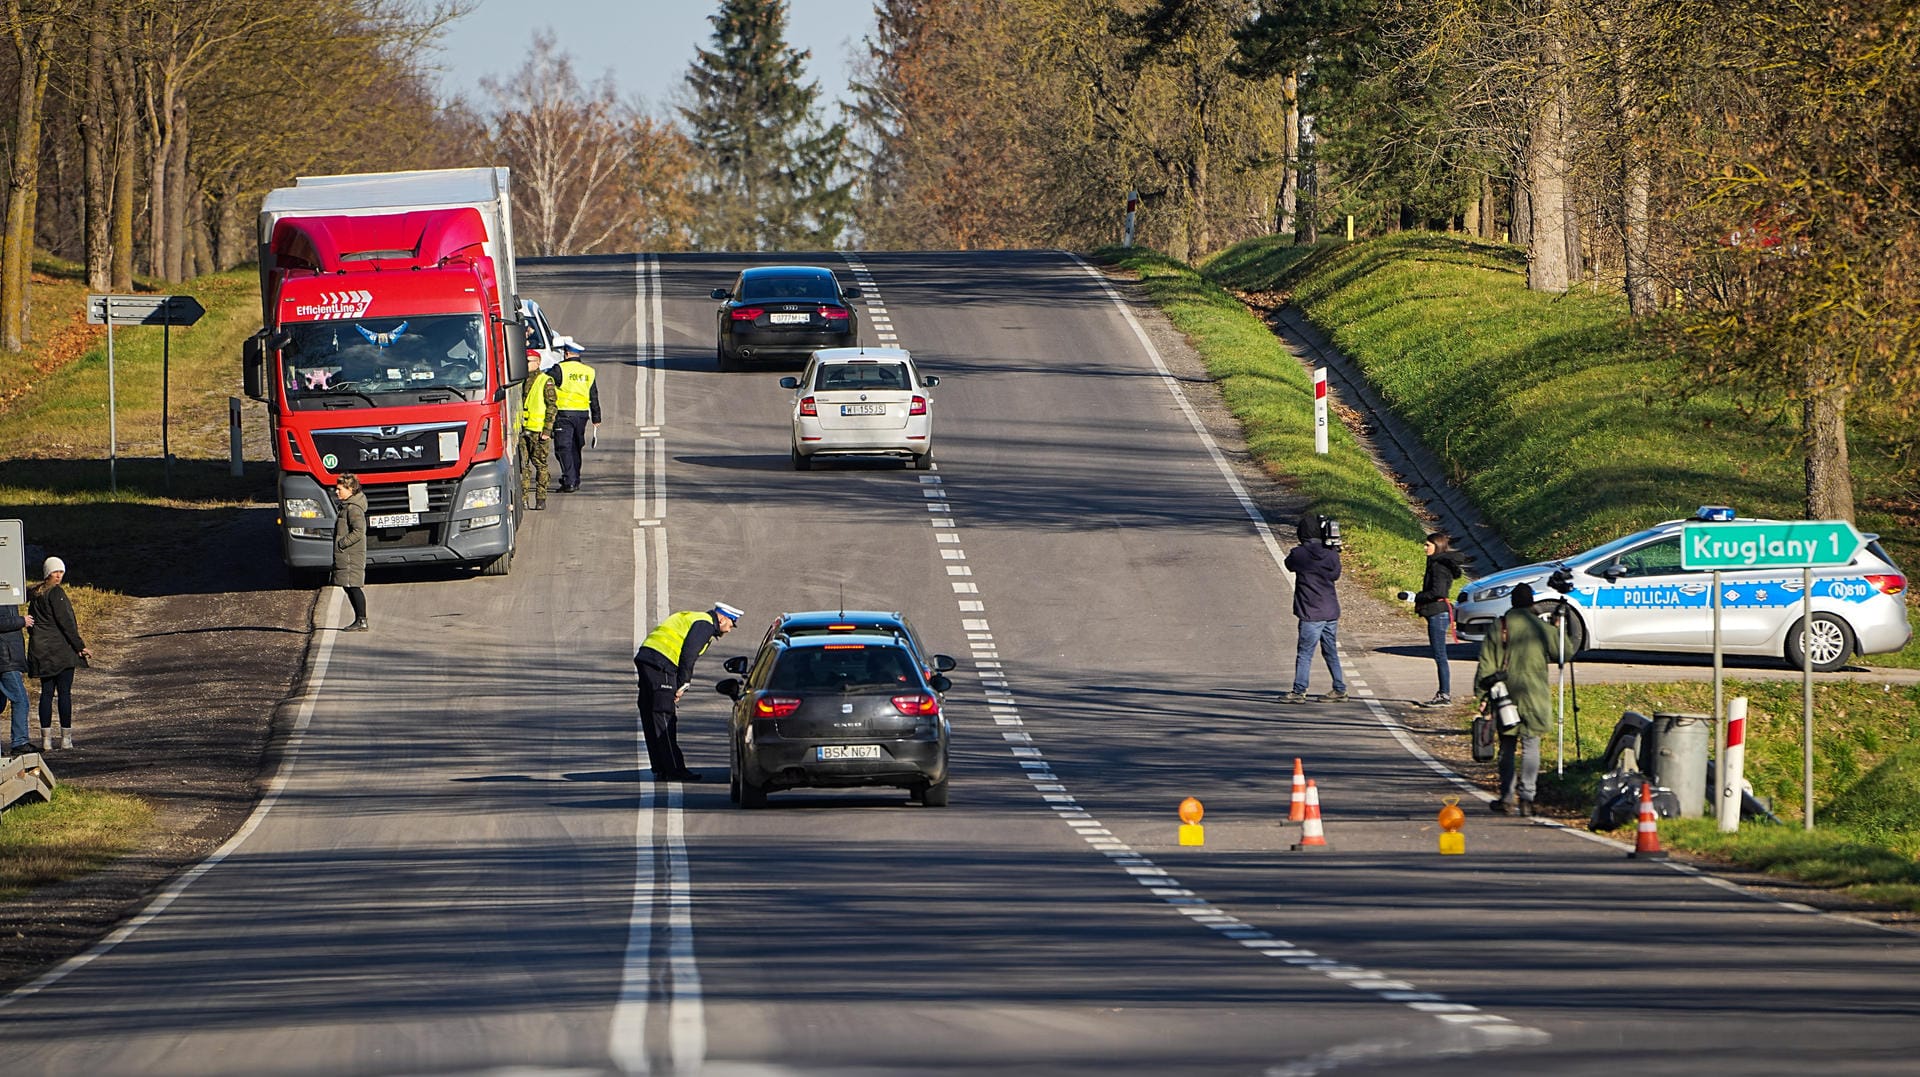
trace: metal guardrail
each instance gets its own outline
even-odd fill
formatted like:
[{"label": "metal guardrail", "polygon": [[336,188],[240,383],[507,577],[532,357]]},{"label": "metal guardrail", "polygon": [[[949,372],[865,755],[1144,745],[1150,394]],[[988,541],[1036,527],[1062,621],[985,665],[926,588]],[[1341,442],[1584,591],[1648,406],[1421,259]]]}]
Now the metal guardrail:
[{"label": "metal guardrail", "polygon": [[50,768],[39,753],[23,753],[0,762],[0,812],[19,802],[50,801],[57,782]]}]

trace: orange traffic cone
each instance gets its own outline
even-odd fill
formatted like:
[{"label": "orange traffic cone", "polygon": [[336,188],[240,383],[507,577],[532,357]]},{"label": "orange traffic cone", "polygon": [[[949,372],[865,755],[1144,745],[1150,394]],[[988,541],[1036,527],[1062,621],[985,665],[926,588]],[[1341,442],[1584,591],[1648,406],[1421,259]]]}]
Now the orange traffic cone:
[{"label": "orange traffic cone", "polygon": [[1305,795],[1305,814],[1302,824],[1302,834],[1301,841],[1290,846],[1295,851],[1330,851],[1330,847],[1326,841],[1324,835],[1320,806],[1316,783],[1308,780]]},{"label": "orange traffic cone", "polygon": [[1656,814],[1654,809],[1651,784],[1643,781],[1642,785],[1638,826],[1634,850],[1628,854],[1630,858],[1662,859],[1668,856],[1661,846],[1658,838]]},{"label": "orange traffic cone", "polygon": [[1296,757],[1292,780],[1291,801],[1288,822],[1302,822],[1306,816],[1306,795],[1307,783],[1305,778],[1301,759]]}]

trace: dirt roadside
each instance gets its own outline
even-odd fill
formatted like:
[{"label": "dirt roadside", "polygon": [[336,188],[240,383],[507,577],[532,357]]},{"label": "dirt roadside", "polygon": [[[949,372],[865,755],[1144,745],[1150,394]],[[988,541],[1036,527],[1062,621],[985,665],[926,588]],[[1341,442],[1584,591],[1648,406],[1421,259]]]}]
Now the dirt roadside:
[{"label": "dirt roadside", "polygon": [[[77,675],[74,688],[74,748],[46,753],[57,781],[139,796],[155,807],[155,823],[136,850],[100,871],[0,903],[0,987],[17,986],[91,945],[137,912],[175,876],[204,859],[236,832],[254,808],[271,774],[271,734],[305,660],[315,591],[286,589],[283,570],[250,552],[273,553],[270,510],[262,509],[153,570],[168,573],[164,594],[132,598],[118,623],[81,625],[97,658]],[[85,581],[83,552],[71,558],[78,581]],[[35,708],[39,687],[29,682]]]}]

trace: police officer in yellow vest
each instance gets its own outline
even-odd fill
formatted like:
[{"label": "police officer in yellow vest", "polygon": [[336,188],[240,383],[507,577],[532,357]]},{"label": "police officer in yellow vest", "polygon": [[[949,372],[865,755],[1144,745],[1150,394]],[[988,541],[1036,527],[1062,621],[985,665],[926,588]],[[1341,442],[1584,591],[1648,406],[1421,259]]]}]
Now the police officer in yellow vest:
[{"label": "police officer in yellow vest", "polygon": [[688,770],[677,742],[677,705],[691,680],[695,664],[714,639],[733,630],[743,611],[724,602],[716,602],[710,611],[683,611],[672,614],[648,635],[634,657],[639,679],[638,705],[642,716],[642,728],[655,780],[702,781],[701,772]]},{"label": "police officer in yellow vest", "polygon": [[563,353],[562,361],[553,369],[557,385],[557,410],[554,428],[554,449],[561,468],[560,492],[574,492],[580,484],[581,460],[589,420],[597,427],[602,421],[594,370],[578,357],[585,349],[570,337],[561,337],[556,341]]},{"label": "police officer in yellow vest", "polygon": [[523,504],[530,504],[533,509],[544,509],[550,484],[549,462],[553,427],[557,416],[557,387],[548,367],[542,367],[526,383],[522,415],[522,448],[520,470]]}]

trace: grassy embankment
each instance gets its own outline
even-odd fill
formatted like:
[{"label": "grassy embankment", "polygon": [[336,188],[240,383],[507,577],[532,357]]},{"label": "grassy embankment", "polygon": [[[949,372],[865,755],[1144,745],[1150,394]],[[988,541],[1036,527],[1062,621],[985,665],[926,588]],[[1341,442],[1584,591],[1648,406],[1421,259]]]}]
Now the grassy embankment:
[{"label": "grassy embankment", "polygon": [[[1743,414],[1722,393],[1681,394],[1675,364],[1633,340],[1620,300],[1582,291],[1556,297],[1526,291],[1523,262],[1514,248],[1431,234],[1406,235],[1303,251],[1273,239],[1244,244],[1217,257],[1201,273],[1143,250],[1102,252],[1140,275],[1148,291],[1198,346],[1247,432],[1254,456],[1345,522],[1351,563],[1384,595],[1420,579],[1422,525],[1344,429],[1334,428],[1325,458],[1312,452],[1310,375],[1227,290],[1284,290],[1370,377],[1386,399],[1440,457],[1486,516],[1525,557],[1559,556],[1710,503],[1732,503],[1745,515],[1794,517],[1799,514],[1801,474],[1792,454],[1793,431]],[[1690,820],[1662,826],[1671,844],[1920,909],[1920,748],[1920,689],[1829,683],[1816,686],[1816,831],[1749,825],[1730,839]],[[1731,679],[1727,693],[1751,698],[1748,777],[1784,819],[1801,820],[1799,684]],[[1706,683],[1582,687],[1579,740],[1569,731],[1568,760],[1598,756],[1620,711],[1711,710]],[[1920,533],[1879,500],[1867,502],[1858,523],[1878,533],[1902,566],[1920,565]],[[1589,765],[1570,763],[1566,774],[1543,783],[1542,797],[1570,808],[1590,805],[1595,773]],[[1875,455],[1855,447],[1856,482],[1866,488],[1877,478]],[[1920,666],[1920,646],[1872,658],[1875,665]]]},{"label": "grassy embankment", "polygon": [[[174,456],[170,483],[162,453],[162,330],[151,326],[114,328],[113,409],[118,455],[110,476],[108,365],[105,328],[85,324],[85,273],[75,264],[37,258],[31,286],[29,344],[20,354],[0,354],[0,517],[21,519],[29,546],[68,562],[68,591],[96,653],[109,647],[98,628],[113,623],[131,600],[121,581],[148,578],[197,532],[230,524],[235,514],[272,496],[271,473],[254,463],[244,479],[229,476],[227,398],[239,392],[239,345],[259,324],[258,278],[248,269],[205,277],[172,288],[140,280],[137,292],[193,294],[209,311],[195,327],[168,329],[168,445]],[[62,783],[51,804],[18,806],[0,815],[0,898],[16,888],[50,882],[91,871],[132,846],[152,813],[139,801]],[[258,462],[267,452],[258,406],[248,402],[249,458]],[[37,556],[28,566],[29,579],[39,578]]]}]

